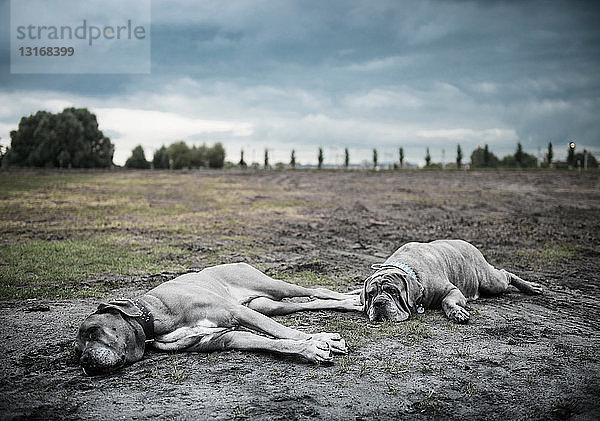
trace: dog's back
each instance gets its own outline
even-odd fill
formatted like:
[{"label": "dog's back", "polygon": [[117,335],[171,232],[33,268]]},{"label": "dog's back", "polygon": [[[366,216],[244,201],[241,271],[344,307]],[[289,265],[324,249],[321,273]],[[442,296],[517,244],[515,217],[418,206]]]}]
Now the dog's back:
[{"label": "dog's back", "polygon": [[487,262],[479,250],[471,244],[462,240],[437,240],[429,243],[421,243],[413,242],[403,245],[392,255],[391,259],[396,259],[412,267],[417,273],[426,288],[439,289],[438,294],[444,295],[451,286],[457,287],[467,299],[477,299],[480,292],[480,286],[491,282],[498,283],[498,277],[505,277],[501,273]]}]

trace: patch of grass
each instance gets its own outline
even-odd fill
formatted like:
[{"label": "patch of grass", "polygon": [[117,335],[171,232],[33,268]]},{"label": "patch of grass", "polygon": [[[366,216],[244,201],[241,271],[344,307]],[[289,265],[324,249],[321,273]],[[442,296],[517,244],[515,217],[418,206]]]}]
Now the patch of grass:
[{"label": "patch of grass", "polygon": [[368,324],[363,319],[351,319],[338,315],[334,315],[327,320],[324,330],[330,332],[337,332],[347,341],[350,346],[359,348],[369,341],[384,338],[395,338],[409,344],[416,344],[420,343],[425,339],[431,337],[431,332],[428,325],[423,321],[419,319],[414,319],[401,323],[389,322],[385,322],[375,325]]},{"label": "patch of grass", "polygon": [[344,355],[336,360],[336,365],[338,372],[343,373],[348,373],[352,367],[353,367],[356,362],[352,356],[348,355]]},{"label": "patch of grass", "polygon": [[[192,264],[208,265],[244,260],[258,260],[268,246],[256,245],[254,233],[270,221],[281,217],[282,211],[286,218],[299,218],[297,211],[313,204],[299,198],[295,192],[269,184],[249,185],[234,177],[199,174],[195,172],[76,172],[42,172],[0,173],[0,298],[59,297],[97,296],[116,286],[114,279],[121,275],[147,274],[181,269]],[[300,273],[297,279],[307,284],[333,285],[333,278],[324,280],[308,273]],[[253,201],[256,196],[266,198]]]},{"label": "patch of grass", "polygon": [[579,253],[578,246],[570,243],[562,243],[560,244],[546,244],[544,248],[539,253],[539,258],[546,262],[556,263],[560,261],[574,259],[578,257]]},{"label": "patch of grass", "polygon": [[177,356],[172,356],[169,358],[167,370],[165,372],[165,377],[173,383],[182,383],[186,381],[189,377],[189,373],[185,369],[179,362]]},{"label": "patch of grass", "polygon": [[28,240],[24,242],[0,244],[0,298],[26,298],[44,296],[76,297],[81,296],[95,296],[106,289],[107,285],[95,285],[88,289],[80,290],[81,286],[76,283],[96,277],[101,277],[105,274],[122,275],[153,273],[181,269],[182,265],[178,264],[185,252],[179,248],[163,244],[147,245],[136,243],[130,243],[118,236],[106,236],[98,238],[56,241]]},{"label": "patch of grass", "polygon": [[547,265],[548,264],[554,265],[562,262],[579,258],[579,246],[566,242],[564,243],[548,243],[540,250],[522,250],[517,253],[520,256],[528,258],[538,262],[538,263]]},{"label": "patch of grass", "polygon": [[348,282],[347,277],[337,277],[328,275],[324,275],[308,270],[304,270],[297,272],[278,272],[271,275],[275,278],[290,282],[305,287],[314,287],[318,286],[327,288],[334,289],[340,285]]}]

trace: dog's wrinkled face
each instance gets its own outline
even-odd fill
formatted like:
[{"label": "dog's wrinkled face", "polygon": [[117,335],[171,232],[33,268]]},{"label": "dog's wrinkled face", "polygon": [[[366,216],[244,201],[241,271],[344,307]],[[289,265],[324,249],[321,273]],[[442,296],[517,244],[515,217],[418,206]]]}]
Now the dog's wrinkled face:
[{"label": "dog's wrinkled face", "polygon": [[379,271],[365,280],[363,292],[361,294],[361,300],[364,305],[364,309],[370,321],[374,322],[387,320],[396,321],[405,321],[410,317],[413,304],[408,288],[407,276],[396,271],[385,271]]},{"label": "dog's wrinkled face", "polygon": [[100,313],[95,313],[87,317],[80,327],[75,343],[75,352],[86,375],[105,374],[114,371],[128,363],[141,359],[144,352],[144,337],[140,326],[115,309]]}]

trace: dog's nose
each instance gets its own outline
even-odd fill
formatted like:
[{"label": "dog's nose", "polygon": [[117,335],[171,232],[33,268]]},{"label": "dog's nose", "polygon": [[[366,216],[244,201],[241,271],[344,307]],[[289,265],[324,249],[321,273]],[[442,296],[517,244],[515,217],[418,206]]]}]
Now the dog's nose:
[{"label": "dog's nose", "polygon": [[90,360],[89,352],[85,351],[87,352],[83,352],[80,358],[80,364],[83,366],[87,366],[88,364],[89,366]]}]

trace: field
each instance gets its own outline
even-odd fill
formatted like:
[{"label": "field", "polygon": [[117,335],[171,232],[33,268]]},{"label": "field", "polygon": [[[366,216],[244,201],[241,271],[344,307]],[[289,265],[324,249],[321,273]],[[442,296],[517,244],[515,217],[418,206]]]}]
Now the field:
[{"label": "field", "polygon": [[[410,171],[390,172],[280,171],[101,172],[15,171],[0,173],[0,356],[0,418],[87,419],[142,418],[181,419],[550,419],[598,419],[600,415],[600,311],[600,173],[550,172],[472,172]],[[440,310],[430,310],[404,323],[370,325],[364,315],[321,312],[297,314],[276,319],[304,331],[337,331],[346,338],[351,352],[330,366],[315,366],[295,358],[235,351],[209,354],[148,352],[143,360],[111,376],[85,378],[74,357],[72,345],[79,323],[102,301],[122,297],[131,298],[176,275],[221,263],[245,261],[275,277],[304,285],[320,285],[340,291],[359,289],[372,264],[380,262],[407,241],[429,241],[442,238],[462,238],[475,244],[492,264],[544,285],[543,296],[527,296],[514,291],[470,303],[471,321],[466,326],[449,323]]]}]

